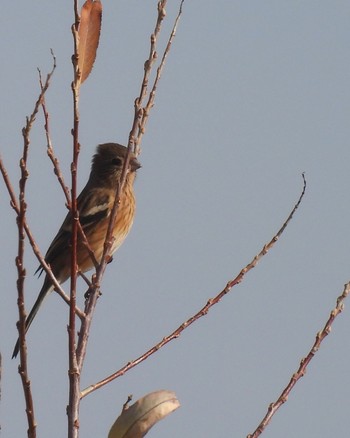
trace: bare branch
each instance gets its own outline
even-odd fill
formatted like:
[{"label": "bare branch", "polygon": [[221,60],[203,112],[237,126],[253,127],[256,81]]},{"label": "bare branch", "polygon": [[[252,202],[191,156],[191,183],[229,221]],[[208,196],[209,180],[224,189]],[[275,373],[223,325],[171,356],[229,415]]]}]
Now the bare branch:
[{"label": "bare branch", "polygon": [[[32,233],[28,224],[26,218],[24,218],[24,229],[27,236],[32,249],[38,260],[45,272],[50,278],[54,286],[56,292],[62,297],[64,301],[69,304],[69,297],[65,293],[60,284],[52,272],[50,266],[46,263],[45,259],[36,243]],[[17,203],[16,196],[4,164],[0,156],[0,171],[8,191],[10,198],[10,203],[15,212],[19,215],[19,207]],[[84,316],[84,313],[78,308],[76,308],[76,313],[81,320]]]},{"label": "bare branch", "polygon": [[150,41],[151,43],[149,56],[144,65],[144,75],[141,86],[139,97],[136,98],[134,104],[134,118],[132,128],[129,135],[128,145],[138,156],[139,152],[139,147],[143,135],[145,131],[146,124],[149,116],[149,113],[154,104],[156,89],[161,76],[162,71],[164,67],[166,58],[170,51],[171,45],[176,34],[177,27],[182,11],[184,0],[181,1],[178,13],[174,23],[172,31],[169,37],[167,45],[162,57],[161,62],[157,70],[157,73],[146,106],[143,108],[143,102],[147,95],[147,89],[152,68],[157,58],[156,44],[161,28],[162,22],[166,15],[165,8],[168,0],[162,0],[158,2],[158,15],[154,31],[151,36]]},{"label": "bare branch", "polygon": [[169,335],[165,337],[158,343],[146,352],[136,359],[128,363],[116,372],[96,383],[84,389],[81,393],[81,398],[82,398],[117,378],[121,376],[156,352],[174,339],[178,338],[185,329],[208,313],[210,309],[222,299],[232,288],[234,286],[240,283],[248,272],[257,265],[263,256],[265,256],[278,240],[291,220],[294,214],[298,208],[304,196],[306,189],[306,181],[303,173],[303,183],[304,181],[302,192],[296,204],[286,220],[280,229],[270,241],[261,250],[246,267],[242,269],[238,275],[234,279],[229,281],[223,290],[213,298],[208,300],[205,306],[203,307],[195,314],[182,324],[174,331]]},{"label": "bare branch", "polygon": [[[47,76],[45,83],[41,83],[41,91],[30,116],[26,118],[26,126],[22,129],[23,141],[23,153],[20,161],[21,177],[19,183],[19,192],[18,203],[7,173],[2,161],[0,162],[2,175],[11,198],[11,205],[17,213],[18,239],[18,254],[16,258],[16,263],[18,274],[17,286],[18,296],[19,321],[17,325],[19,333],[20,359],[19,373],[21,377],[25,400],[28,425],[28,436],[32,438],[36,437],[36,425],[34,411],[34,407],[27,365],[27,358],[25,338],[25,327],[26,315],[24,303],[24,282],[26,273],[23,261],[25,244],[25,235],[31,234],[26,222],[26,205],[25,196],[26,182],[29,175],[27,168],[27,162],[30,140],[30,133],[45,94],[50,84],[50,80],[55,68],[55,60],[54,62],[53,69]],[[34,239],[30,239],[32,247],[35,245]]]},{"label": "bare branch", "polygon": [[[44,95],[42,100],[41,105],[43,112],[45,122],[44,127],[47,143],[47,153],[52,163],[54,168],[54,172],[61,186],[65,196],[67,204],[70,205],[70,198],[69,189],[64,181],[63,175],[61,171],[58,159],[55,155],[51,138],[50,131],[50,126],[49,122],[50,118],[46,105],[45,97]],[[54,72],[56,68],[56,58],[52,49],[51,50],[51,54],[53,58],[53,67],[51,72],[47,76],[46,81],[50,81],[51,77]],[[42,91],[44,87],[42,79],[41,71],[38,69],[39,75],[39,82]]]},{"label": "bare branch", "polygon": [[[47,153],[53,165],[54,171],[60,184],[65,196],[68,209],[72,208],[71,207],[71,199],[68,186],[65,184],[63,175],[61,171],[59,161],[54,151],[53,144],[51,139],[49,121],[50,117],[46,105],[45,96],[43,96],[41,107],[42,106],[45,122],[44,126],[47,142]],[[98,263],[86,237],[85,233],[79,221],[78,224],[78,229],[82,242],[85,246],[96,268],[98,267]],[[49,81],[56,67],[56,57],[51,49],[51,53],[53,57],[54,65],[52,72],[48,74],[47,79]],[[39,80],[42,91],[43,87],[42,77],[39,69]]]},{"label": "bare branch", "polygon": [[[87,293],[88,299],[86,303],[85,310],[86,317],[82,324],[79,334],[77,350],[77,360],[80,369],[85,356],[86,348],[86,344],[91,323],[92,316],[99,294],[99,286],[107,264],[110,259],[110,250],[113,244],[114,239],[112,233],[117,216],[120,197],[124,186],[130,158],[131,150],[135,150],[136,146],[134,141],[137,136],[138,130],[142,127],[137,123],[140,119],[142,111],[142,103],[147,94],[147,86],[152,66],[156,59],[156,41],[161,29],[161,24],[165,16],[165,12],[166,0],[162,0],[158,2],[158,13],[155,28],[151,38],[151,44],[149,58],[145,63],[144,74],[139,97],[135,101],[135,113],[133,127],[129,135],[128,152],[123,166],[121,178],[117,191],[113,208],[110,217],[109,225],[105,241],[103,254],[100,265],[97,269],[90,288]],[[160,73],[157,77],[159,81]]]},{"label": "bare branch", "polygon": [[[118,186],[106,236],[103,252],[100,263],[96,269],[96,273],[92,278],[92,282],[86,294],[87,298],[85,306],[85,317],[82,321],[76,350],[75,345],[73,314],[72,308],[75,304],[74,286],[76,281],[71,277],[71,306],[69,330],[70,372],[70,388],[69,419],[69,438],[77,437],[78,408],[77,391],[79,387],[80,375],[85,357],[87,342],[93,314],[100,293],[99,286],[107,264],[110,259],[110,253],[114,240],[112,232],[116,221],[121,194],[124,187],[132,149],[136,150],[135,141],[137,129],[144,129],[150,107],[154,104],[155,86],[153,88],[153,92],[146,115],[143,118],[143,125],[137,124],[142,114],[142,100],[146,96],[148,80],[152,65],[156,58],[155,43],[160,30],[162,21],[165,16],[165,10],[166,0],[161,0],[158,4],[158,14],[156,26],[151,38],[151,46],[149,58],[145,65],[145,71],[139,98],[135,102],[135,111],[134,126],[129,137],[127,156],[124,161],[120,182]],[[74,185],[79,148],[78,135],[79,117],[78,108],[80,77],[81,73],[78,66],[79,57],[78,40],[79,19],[77,15],[77,6],[75,1],[76,22],[72,27],[74,39],[74,49],[73,62],[75,75],[72,87],[74,99],[74,126],[73,130],[74,156],[72,166],[72,193],[71,212],[73,219],[73,227],[75,223],[79,223],[78,214],[74,200],[75,196]],[[76,254],[72,254],[72,276],[76,267]],[[156,85],[159,80],[162,68],[165,61],[165,54],[160,68],[157,73]],[[72,247],[76,247],[76,236],[73,229]],[[170,49],[170,43],[167,44],[166,55]],[[173,29],[171,41],[176,33]]]},{"label": "bare branch", "polygon": [[289,382],[277,400],[269,405],[267,412],[265,416],[255,431],[247,436],[247,438],[257,438],[264,430],[269,423],[273,416],[277,411],[288,399],[290,393],[298,381],[305,375],[307,367],[319,349],[323,340],[330,333],[332,325],[335,319],[344,309],[344,301],[350,292],[350,282],[345,284],[343,292],[337,299],[336,306],[331,312],[329,317],[325,325],[321,331],[317,333],[315,341],[307,356],[301,360],[298,370],[294,373]]},{"label": "bare branch", "polygon": [[69,364],[69,403],[67,408],[68,422],[68,438],[77,438],[79,433],[79,403],[80,381],[80,369],[78,366],[76,352],[76,340],[75,336],[76,329],[75,318],[76,296],[77,270],[77,248],[78,226],[79,221],[77,205],[77,177],[78,159],[80,147],[79,140],[79,97],[81,78],[81,73],[78,66],[79,60],[79,37],[78,33],[80,21],[80,17],[78,7],[78,1],[74,0],[74,8],[75,22],[72,26],[73,39],[74,43],[74,52],[72,58],[74,77],[72,84],[73,104],[73,127],[72,131],[73,139],[73,157],[71,167],[71,201],[70,208],[72,220],[71,262],[70,300],[69,323],[68,330]]},{"label": "bare branch", "polygon": [[44,95],[47,90],[50,82],[47,80],[42,88],[41,92],[38,99],[35,104],[33,111],[30,116],[26,118],[26,126],[22,129],[23,143],[23,154],[20,160],[21,177],[19,182],[18,213],[17,217],[18,237],[18,254],[16,258],[16,263],[18,275],[17,283],[18,299],[19,320],[17,324],[19,335],[20,358],[19,373],[21,377],[25,400],[28,425],[28,437],[32,438],[36,438],[36,424],[34,410],[34,406],[28,372],[27,361],[27,352],[25,338],[25,327],[26,315],[24,301],[24,282],[26,274],[24,266],[25,230],[26,205],[25,196],[26,184],[29,174],[27,167],[27,162],[30,140],[29,136]]},{"label": "bare branch", "polygon": [[137,148],[140,145],[143,134],[144,134],[150,111],[153,108],[157,87],[160,80],[163,69],[165,65],[166,58],[170,51],[172,43],[176,35],[177,28],[182,12],[182,7],[185,0],[182,0],[180,4],[179,10],[173,26],[173,28],[168,40],[167,45],[163,53],[161,61],[159,67],[158,65],[156,76],[147,102],[145,106],[142,111],[142,117],[139,124],[139,128],[137,136],[136,144]]}]

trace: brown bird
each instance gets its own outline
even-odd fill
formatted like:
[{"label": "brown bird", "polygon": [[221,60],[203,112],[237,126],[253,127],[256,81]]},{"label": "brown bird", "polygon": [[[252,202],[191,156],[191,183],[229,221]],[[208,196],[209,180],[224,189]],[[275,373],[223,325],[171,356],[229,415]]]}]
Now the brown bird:
[{"label": "brown bird", "polygon": [[[93,158],[89,180],[77,199],[77,206],[79,213],[79,220],[97,262],[101,262],[110,214],[113,207],[117,190],[120,182],[123,165],[128,149],[120,144],[112,143],[98,145],[97,152]],[[121,195],[113,232],[114,241],[110,253],[113,254],[121,245],[129,232],[133,222],[135,210],[135,200],[133,186],[137,170],[141,167],[135,155],[131,154],[125,182]],[[72,222],[70,211],[66,217],[56,236],[53,240],[45,256],[45,260],[50,266],[53,273],[60,284],[65,282],[71,276],[71,234]],[[43,302],[54,287],[50,278],[47,274],[38,297],[25,322],[26,333]],[[93,261],[78,232],[77,249],[77,259],[78,269],[82,272],[88,271],[94,267]],[[19,351],[19,341],[18,339],[13,352],[12,358],[16,357]],[[39,267],[37,271],[43,272],[43,268]]]}]

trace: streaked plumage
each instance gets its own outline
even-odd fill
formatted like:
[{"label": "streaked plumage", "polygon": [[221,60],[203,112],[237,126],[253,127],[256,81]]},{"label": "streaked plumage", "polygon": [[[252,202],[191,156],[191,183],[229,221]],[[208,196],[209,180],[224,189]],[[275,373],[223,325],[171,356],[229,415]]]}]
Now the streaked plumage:
[{"label": "streaked plumage", "polygon": [[[124,161],[128,148],[115,143],[107,143],[97,146],[97,152],[93,158],[89,180],[77,199],[80,222],[97,262],[101,261],[105,239],[108,227],[110,214],[113,207],[116,193],[119,184]],[[120,198],[116,220],[113,233],[114,241],[111,252],[112,255],[121,245],[129,232],[132,225],[135,211],[135,200],[133,186],[137,170],[140,166],[135,155],[131,154],[126,180]],[[46,253],[45,260],[51,267],[52,271],[59,283],[63,283],[70,277],[71,269],[71,216],[69,212]],[[42,288],[35,303],[26,320],[26,331],[28,330],[44,299],[53,289],[51,279],[46,275]],[[77,251],[78,267],[80,271],[85,272],[93,268],[94,264],[88,251],[78,233]],[[19,350],[19,341],[17,341],[12,357],[16,357]],[[40,266],[37,271],[43,271]]]}]

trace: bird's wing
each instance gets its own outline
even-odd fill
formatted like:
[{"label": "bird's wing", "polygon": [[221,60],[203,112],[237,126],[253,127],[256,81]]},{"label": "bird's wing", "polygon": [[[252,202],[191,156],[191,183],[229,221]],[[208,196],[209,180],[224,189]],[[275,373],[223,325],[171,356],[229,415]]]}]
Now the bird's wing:
[{"label": "bird's wing", "polygon": [[[95,225],[100,221],[110,215],[111,210],[113,206],[114,198],[112,191],[100,188],[95,188],[84,193],[85,189],[78,198],[77,203],[78,203],[79,217],[80,222],[84,231],[88,228]],[[68,225],[71,227],[71,224]]]},{"label": "bird's wing", "polygon": [[[102,220],[110,215],[114,200],[113,191],[100,188],[91,189],[90,187],[86,186],[77,199],[77,204],[79,215],[80,224],[85,232],[97,225]],[[53,240],[46,254],[45,259],[48,264],[52,265],[54,262],[57,256],[67,249],[71,244],[71,228],[72,226],[71,213],[69,212],[57,234]],[[40,276],[44,269],[40,265],[35,273],[40,272]]]}]

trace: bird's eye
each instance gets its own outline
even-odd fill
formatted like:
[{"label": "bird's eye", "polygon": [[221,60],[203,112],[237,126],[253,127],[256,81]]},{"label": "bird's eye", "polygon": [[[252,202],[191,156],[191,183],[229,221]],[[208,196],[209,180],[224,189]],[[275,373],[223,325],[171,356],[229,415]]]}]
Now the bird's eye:
[{"label": "bird's eye", "polygon": [[117,166],[121,166],[122,164],[122,160],[119,158],[113,158],[111,162],[113,165]]}]

